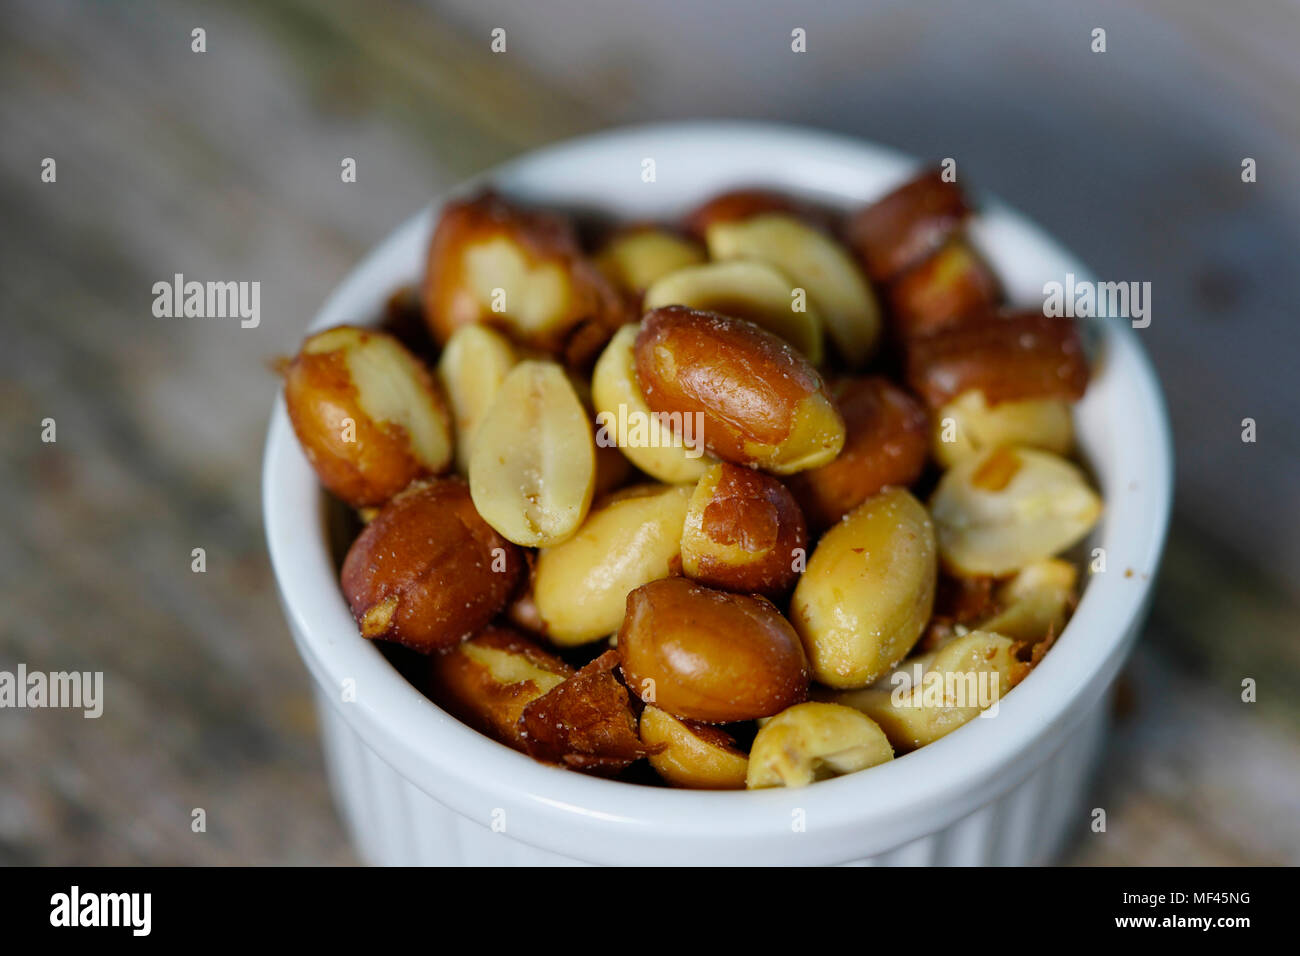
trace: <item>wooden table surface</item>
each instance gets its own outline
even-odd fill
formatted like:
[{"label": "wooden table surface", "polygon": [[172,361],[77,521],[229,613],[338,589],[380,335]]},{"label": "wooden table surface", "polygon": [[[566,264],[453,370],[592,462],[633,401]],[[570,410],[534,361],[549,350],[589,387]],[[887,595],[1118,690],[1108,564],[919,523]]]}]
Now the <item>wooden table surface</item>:
[{"label": "wooden table surface", "polygon": [[[1180,455],[1177,515],[1150,626],[1126,676],[1117,725],[1091,805],[1108,809],[1106,833],[1081,832],[1066,860],[1083,864],[1300,863],[1300,508],[1295,389],[1300,222],[1298,19],[1292,5],[1142,2],[1043,15],[1034,2],[832,5],[791,13],[786,4],[726,1],[704,15],[682,0],[653,7],[558,0],[521,11],[501,0],[365,5],[332,0],[207,4],[21,0],[0,19],[0,309],[5,337],[0,351],[0,669],[104,671],[107,702],[98,721],[65,711],[0,710],[0,863],[355,863],[325,785],[308,683],[278,608],[259,517],[259,455],[275,385],[266,363],[293,348],[315,308],[365,251],[438,190],[496,161],[556,138],[616,123],[694,115],[763,116],[844,130],[925,156],[957,156],[965,174],[1043,222],[1105,277],[1153,281],[1156,318],[1143,336],[1166,385]],[[262,324],[153,318],[152,285],[175,275],[262,282]],[[488,30],[508,28],[508,54],[489,53]],[[789,54],[789,32],[808,29],[806,58]],[[1105,55],[1088,51],[1092,26],[1109,30]],[[1242,157],[1258,159],[1259,183],[1240,182]],[[1240,442],[1242,418],[1258,420],[1258,443]],[[1258,681],[1259,703],[1240,701],[1242,678]],[[344,156],[358,160],[357,183],[339,181]],[[207,53],[191,52],[193,28],[206,29]],[[191,550],[206,549],[206,573],[191,571]],[[44,418],[56,420],[57,442],[40,441]],[[43,158],[56,159],[57,181],[41,181]],[[206,811],[206,832],[191,831],[194,809]]]}]

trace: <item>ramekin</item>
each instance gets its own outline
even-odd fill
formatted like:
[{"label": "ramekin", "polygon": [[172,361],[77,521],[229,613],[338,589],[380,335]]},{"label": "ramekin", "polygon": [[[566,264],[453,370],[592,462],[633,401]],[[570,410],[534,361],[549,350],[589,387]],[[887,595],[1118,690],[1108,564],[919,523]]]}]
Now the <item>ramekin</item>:
[{"label": "ramekin", "polygon": [[[294,436],[281,398],[272,413],[264,460],[264,514],[269,550],[290,630],[314,680],[330,781],[361,856],[374,864],[1031,864],[1051,861],[1072,829],[1086,827],[1084,797],[1104,738],[1109,691],[1144,619],[1164,540],[1171,502],[1173,449],[1159,384],[1133,330],[1117,319],[1087,322],[1095,350],[1094,378],[1076,413],[1079,443],[1105,498],[1107,510],[1088,547],[1106,549],[1106,571],[1089,576],[1076,612],[1053,649],[990,719],[978,719],[923,749],[867,771],[794,790],[699,792],[645,787],[600,779],[540,764],[471,730],[429,701],[358,634],[339,587],[327,537],[325,497]],[[723,189],[760,183],[847,207],[870,201],[907,177],[915,162],[880,147],[817,131],[767,124],[701,121],[615,130],[547,147],[497,168],[464,188],[487,181],[526,201],[605,211],[626,219],[665,218]],[[1089,278],[1089,271],[1040,230],[996,202],[986,201],[970,232],[999,274],[1013,303],[1041,304],[1044,281]],[[404,224],[365,259],[332,294],[309,328],[375,321],[391,291],[420,277],[436,204]]]}]

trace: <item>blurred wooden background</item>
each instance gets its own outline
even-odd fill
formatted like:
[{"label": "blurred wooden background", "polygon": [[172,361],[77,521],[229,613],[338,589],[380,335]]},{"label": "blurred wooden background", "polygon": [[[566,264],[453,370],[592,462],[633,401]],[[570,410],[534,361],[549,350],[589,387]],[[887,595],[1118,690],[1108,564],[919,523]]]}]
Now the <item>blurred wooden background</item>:
[{"label": "blurred wooden background", "polygon": [[[1044,223],[1104,278],[1153,281],[1155,318],[1143,337],[1165,381],[1179,445],[1178,513],[1150,627],[1127,677],[1126,703],[1092,804],[1109,810],[1106,834],[1082,832],[1068,860],[1087,863],[1300,863],[1300,506],[1294,389],[1300,274],[1293,261],[1300,237],[1299,13],[1292,3],[1139,0],[1045,13],[1034,1],[820,4],[813,10],[761,0],[641,4],[462,0],[450,3],[238,0],[223,4],[20,0],[0,20],[0,309],[5,337],[0,352],[0,669],[104,670],[108,705],[99,721],[60,711],[0,711],[0,863],[352,863],[325,786],[306,678],[280,616],[263,544],[258,502],[261,443],[275,388],[266,361],[293,348],[313,311],[365,250],[445,185],[549,139],[619,123],[698,115],[767,117],[842,130],[930,157],[957,156],[963,174]],[[197,279],[261,280],[263,323],[153,318],[151,285],[178,272]],[[792,28],[808,30],[808,54],[789,53]],[[1239,701],[1243,677],[1259,681],[1259,704]],[[507,29],[508,53],[489,53],[489,31]],[[1258,160],[1259,183],[1239,181],[1244,156]],[[341,158],[357,159],[358,182],[340,183]],[[1242,418],[1258,420],[1258,443],[1240,442]],[[1088,50],[1095,26],[1107,29],[1107,53]],[[39,441],[43,418],[57,420],[57,444]],[[42,158],[57,160],[57,183],[41,182]],[[194,547],[207,549],[207,573],[190,571]],[[207,53],[191,52],[193,28],[206,29]],[[206,810],[207,832],[191,832],[193,809]]]}]

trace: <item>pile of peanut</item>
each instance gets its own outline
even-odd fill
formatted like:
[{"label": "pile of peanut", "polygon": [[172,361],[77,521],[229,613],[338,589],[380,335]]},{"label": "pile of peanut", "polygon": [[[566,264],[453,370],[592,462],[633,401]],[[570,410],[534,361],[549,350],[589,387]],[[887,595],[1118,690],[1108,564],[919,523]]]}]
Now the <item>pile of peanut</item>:
[{"label": "pile of peanut", "polygon": [[[714,198],[678,223],[626,225],[584,242],[571,220],[486,193],[446,205],[434,234],[415,322],[384,331],[345,326],[312,335],[285,368],[285,403],[302,447],[325,487],[364,521],[343,562],[340,581],[362,635],[428,655],[417,681],[433,701],[488,736],[548,763],[618,778],[716,790],[799,785],[872,767],[948,734],[989,705],[955,692],[972,675],[1004,694],[1022,680],[1059,634],[1077,599],[1077,566],[1059,556],[1088,535],[1102,503],[1074,462],[1071,404],[1086,390],[1089,369],[1073,322],[1006,308],[998,281],[965,235],[969,209],[959,188],[937,173],[921,175],[870,206],[841,216],[771,191],[743,190]],[[906,675],[921,675],[938,692],[898,691]]]}]

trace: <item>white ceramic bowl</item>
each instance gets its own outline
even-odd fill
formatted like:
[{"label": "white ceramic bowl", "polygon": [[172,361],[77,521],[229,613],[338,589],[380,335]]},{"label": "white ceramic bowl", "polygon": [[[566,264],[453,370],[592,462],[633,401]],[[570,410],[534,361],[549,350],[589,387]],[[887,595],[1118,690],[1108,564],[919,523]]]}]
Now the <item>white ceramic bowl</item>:
[{"label": "white ceramic bowl", "polygon": [[[1027,679],[1002,701],[998,717],[973,721],[935,743],[883,766],[797,790],[698,792],[629,785],[546,766],[474,732],[438,708],[405,680],[372,644],[360,638],[340,591],[327,537],[325,496],[296,442],[281,399],[273,411],[264,462],[264,509],[269,548],[290,628],[315,681],[331,782],[363,858],[380,864],[593,863],[622,864],[1018,864],[1050,861],[1069,832],[1087,825],[1083,799],[1105,727],[1107,693],[1140,628],[1163,544],[1170,506],[1172,461],[1167,419],[1157,381],[1131,329],[1117,321],[1096,322],[1096,374],[1077,412],[1079,444],[1099,479],[1107,509],[1091,545],[1106,548],[1108,571],[1090,577],[1075,614],[1057,644]],[[819,132],[765,124],[711,122],[647,126],[613,131],[541,149],[482,176],[512,196],[542,203],[599,209],[628,219],[669,217],[730,186],[766,184],[847,207],[866,203],[904,179],[916,164],[882,148]],[[419,213],[379,246],[335,291],[310,327],[374,322],[391,290],[420,277],[435,209]],[[1045,281],[1088,271],[1032,224],[988,201],[971,232],[1000,275],[1013,302],[1036,306]],[[642,161],[655,160],[656,182],[642,182]]]}]

